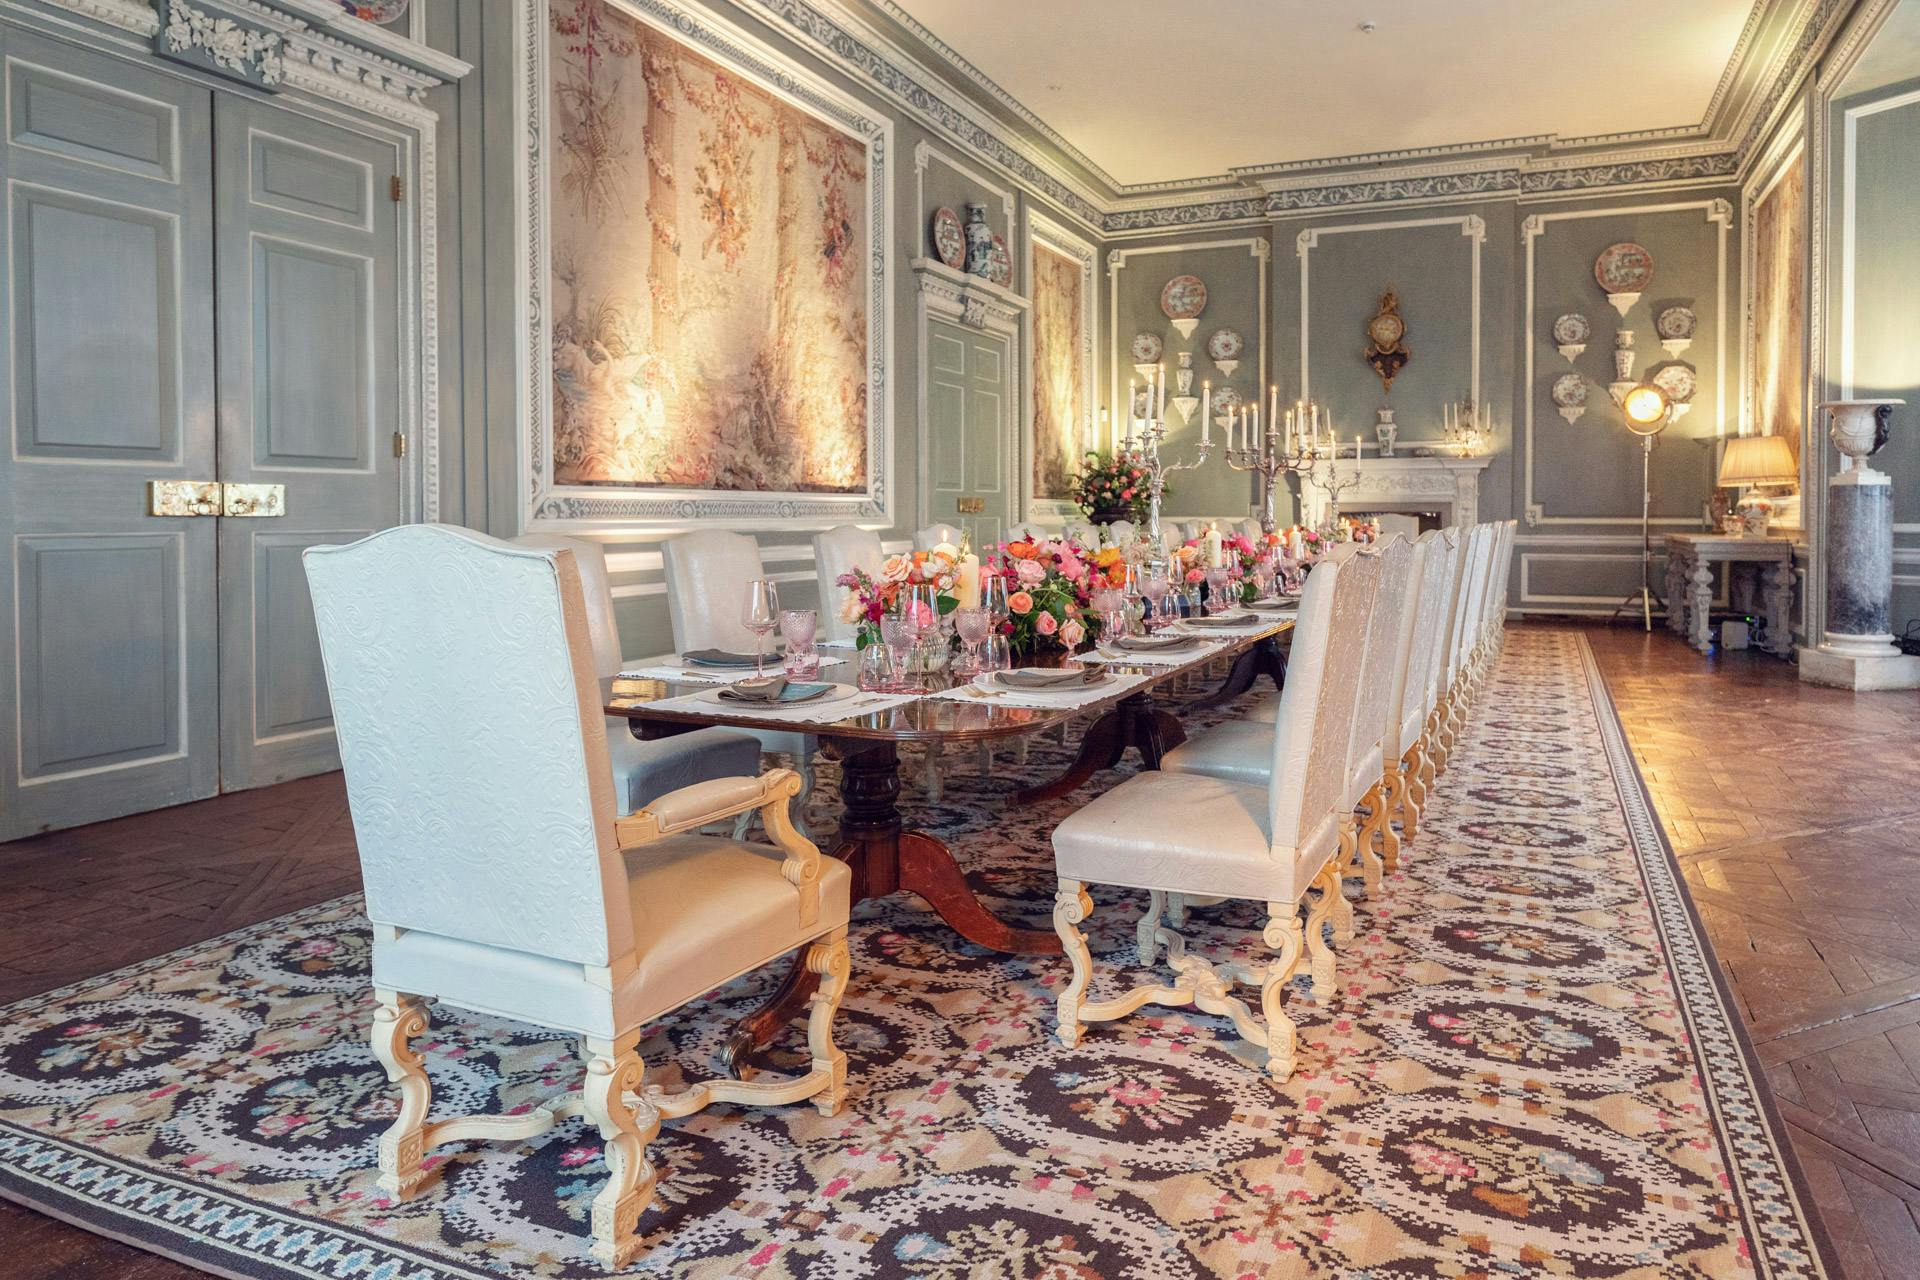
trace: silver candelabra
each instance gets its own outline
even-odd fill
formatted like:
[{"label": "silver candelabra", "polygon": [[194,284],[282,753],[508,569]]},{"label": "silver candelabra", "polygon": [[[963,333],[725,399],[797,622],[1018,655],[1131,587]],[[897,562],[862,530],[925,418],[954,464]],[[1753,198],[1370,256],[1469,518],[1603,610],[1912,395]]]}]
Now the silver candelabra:
[{"label": "silver candelabra", "polygon": [[1147,536],[1149,544],[1146,563],[1149,568],[1166,565],[1167,561],[1161,523],[1161,503],[1167,479],[1172,473],[1196,469],[1206,462],[1212,447],[1210,439],[1204,438],[1197,444],[1197,456],[1190,462],[1168,462],[1161,457],[1161,447],[1167,433],[1166,419],[1150,417],[1136,421],[1139,431],[1128,435],[1125,455],[1130,462],[1142,470],[1148,496]]},{"label": "silver candelabra", "polygon": [[1260,475],[1263,483],[1263,501],[1260,519],[1263,534],[1271,535],[1277,531],[1276,497],[1279,478],[1291,473],[1307,474],[1319,459],[1320,450],[1303,436],[1294,437],[1283,444],[1283,433],[1277,425],[1269,425],[1265,432],[1263,445],[1246,444],[1238,448],[1229,445],[1223,456],[1231,469]]},{"label": "silver candelabra", "polygon": [[1357,486],[1362,480],[1359,445],[1356,440],[1353,467],[1350,473],[1342,475],[1339,466],[1339,450],[1337,441],[1327,454],[1314,457],[1302,471],[1303,479],[1327,494],[1329,506],[1319,529],[1323,536],[1331,538],[1337,534],[1340,515],[1340,494]]}]

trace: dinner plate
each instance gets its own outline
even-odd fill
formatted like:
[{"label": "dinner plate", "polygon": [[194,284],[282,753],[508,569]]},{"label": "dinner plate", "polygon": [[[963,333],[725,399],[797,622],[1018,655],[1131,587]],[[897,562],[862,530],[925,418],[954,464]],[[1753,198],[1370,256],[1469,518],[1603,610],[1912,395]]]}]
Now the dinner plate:
[{"label": "dinner plate", "polygon": [[1237,628],[1259,623],[1261,619],[1251,613],[1232,614],[1192,617],[1183,620],[1185,626],[1201,628]]},{"label": "dinner plate", "polygon": [[1112,672],[1102,671],[1096,678],[1078,683],[1067,683],[1045,687],[1017,687],[1001,683],[997,678],[1000,673],[994,672],[982,673],[974,677],[973,684],[985,691],[998,694],[1040,694],[1077,693],[1102,686],[1115,678]]}]

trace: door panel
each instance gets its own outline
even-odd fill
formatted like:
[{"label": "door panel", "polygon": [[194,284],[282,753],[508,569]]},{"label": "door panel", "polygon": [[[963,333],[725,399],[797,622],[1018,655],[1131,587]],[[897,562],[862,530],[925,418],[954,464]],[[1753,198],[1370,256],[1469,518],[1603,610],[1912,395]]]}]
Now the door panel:
[{"label": "door panel", "polygon": [[[1000,541],[1011,514],[1005,472],[1010,423],[1006,412],[1009,401],[1007,340],[942,321],[928,320],[928,394],[929,513],[933,521],[953,523],[969,531],[977,548]],[[977,504],[978,510],[962,509]]]},{"label": "door panel", "polygon": [[397,205],[385,198],[398,167],[395,147],[253,100],[221,97],[216,104],[214,158],[217,199],[219,449],[222,481],[285,485],[284,517],[223,519],[220,523],[222,786],[235,790],[336,768],[338,762],[300,552],[309,546],[349,541],[403,520],[403,469],[388,443],[401,425]]},{"label": "door panel", "polygon": [[0,601],[5,599],[16,675],[0,684],[0,840],[212,795],[218,786],[217,630],[214,519],[146,516],[148,481],[215,479],[209,93],[138,65],[8,29],[3,66],[7,124],[0,165],[7,195],[8,296],[1,312],[0,402],[13,406],[13,428],[0,481]]}]

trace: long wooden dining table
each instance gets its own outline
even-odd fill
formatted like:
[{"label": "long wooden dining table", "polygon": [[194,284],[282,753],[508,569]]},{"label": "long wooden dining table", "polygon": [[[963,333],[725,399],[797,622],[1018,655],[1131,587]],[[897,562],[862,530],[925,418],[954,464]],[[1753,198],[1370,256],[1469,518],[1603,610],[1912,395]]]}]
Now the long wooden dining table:
[{"label": "long wooden dining table", "polygon": [[[1230,635],[1202,636],[1209,645],[1187,661],[1146,664],[1084,654],[1116,674],[1146,677],[1068,710],[1012,705],[991,696],[928,697],[862,714],[857,706],[843,719],[799,723],[732,711],[716,702],[710,709],[654,705],[713,686],[705,682],[619,677],[602,682],[605,713],[628,721],[636,738],[651,740],[709,727],[776,728],[816,735],[821,753],[840,765],[839,842],[830,854],[850,864],[853,903],[902,891],[919,895],[962,938],[1007,953],[1060,953],[1057,934],[1010,925],[982,905],[947,843],[928,831],[906,828],[900,812],[900,743],[920,743],[952,748],[1032,735],[1093,712],[1074,763],[1055,779],[1009,794],[1016,807],[1068,794],[1102,770],[1118,766],[1131,748],[1149,770],[1186,737],[1179,716],[1221,705],[1252,688],[1263,675],[1279,687],[1286,671],[1283,641],[1293,629],[1291,613],[1264,618],[1259,626]],[[732,1071],[743,1076],[750,1071],[750,1056],[799,1013],[819,981],[796,956],[778,992],[737,1027],[722,1055]],[[1216,689],[1177,704],[1167,697],[1178,680],[1226,658],[1232,663]]]}]

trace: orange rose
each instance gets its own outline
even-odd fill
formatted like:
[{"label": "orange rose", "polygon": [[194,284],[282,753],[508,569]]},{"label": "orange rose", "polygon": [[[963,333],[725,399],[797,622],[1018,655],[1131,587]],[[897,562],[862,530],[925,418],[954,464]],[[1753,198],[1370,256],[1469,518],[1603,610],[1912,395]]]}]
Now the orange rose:
[{"label": "orange rose", "polygon": [[1030,593],[1023,591],[1017,591],[1008,598],[1008,607],[1011,612],[1022,614],[1030,613],[1034,606],[1034,600]]},{"label": "orange rose", "polygon": [[1038,555],[1038,548],[1032,541],[1018,541],[1005,544],[1004,550],[1009,557],[1015,559],[1032,559]]}]

